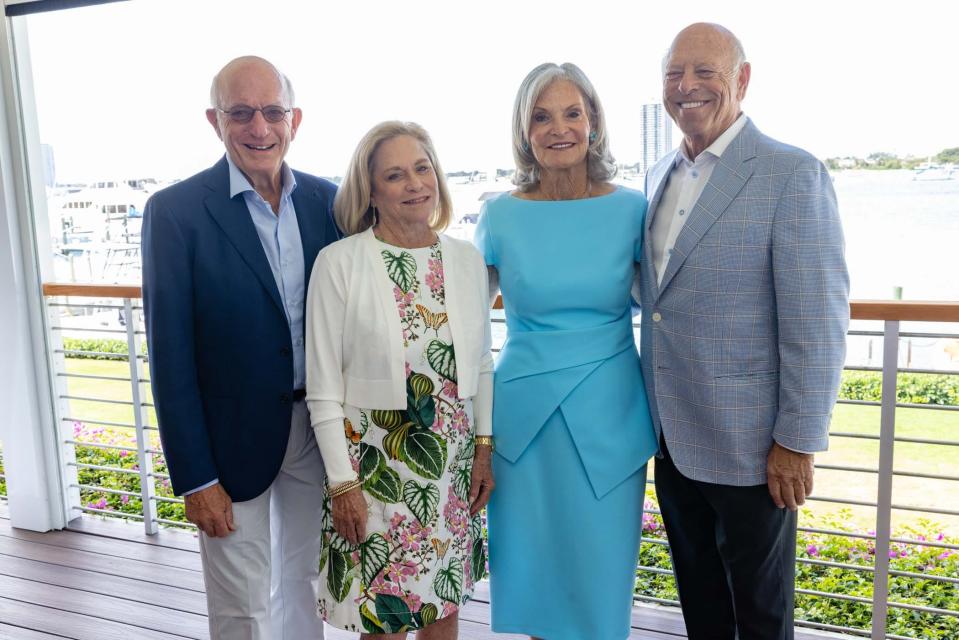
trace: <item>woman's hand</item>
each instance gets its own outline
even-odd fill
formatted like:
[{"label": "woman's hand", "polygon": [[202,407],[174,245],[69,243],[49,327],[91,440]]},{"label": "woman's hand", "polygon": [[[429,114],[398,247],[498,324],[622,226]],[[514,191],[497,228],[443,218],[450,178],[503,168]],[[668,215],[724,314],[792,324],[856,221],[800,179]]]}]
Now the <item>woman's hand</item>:
[{"label": "woman's hand", "polygon": [[491,460],[492,448],[488,445],[481,445],[477,444],[475,448],[471,475],[470,494],[469,492],[470,515],[474,516],[488,503],[491,493],[495,487],[495,483],[491,466]]},{"label": "woman's hand", "polygon": [[345,493],[332,499],[332,510],[333,524],[337,533],[355,547],[365,540],[368,515],[367,510],[367,504],[361,488],[357,487]]}]

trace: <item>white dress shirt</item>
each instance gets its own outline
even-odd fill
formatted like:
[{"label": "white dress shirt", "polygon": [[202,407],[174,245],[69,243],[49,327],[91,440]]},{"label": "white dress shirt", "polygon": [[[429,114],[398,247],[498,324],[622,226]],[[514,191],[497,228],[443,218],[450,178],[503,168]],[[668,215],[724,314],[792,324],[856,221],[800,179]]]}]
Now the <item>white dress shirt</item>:
[{"label": "white dress shirt", "polygon": [[673,247],[690,213],[697,202],[716,165],[730,143],[740,132],[746,123],[746,116],[741,114],[737,120],[710,145],[693,160],[689,159],[686,153],[685,144],[681,143],[675,156],[675,160],[661,199],[653,214],[653,219],[650,229],[650,238],[657,283],[661,284]]}]

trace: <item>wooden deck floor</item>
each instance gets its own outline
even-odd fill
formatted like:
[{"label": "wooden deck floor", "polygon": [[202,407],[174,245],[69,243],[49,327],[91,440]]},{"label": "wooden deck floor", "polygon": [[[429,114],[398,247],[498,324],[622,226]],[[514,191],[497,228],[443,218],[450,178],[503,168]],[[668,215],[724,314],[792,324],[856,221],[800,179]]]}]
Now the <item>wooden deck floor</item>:
[{"label": "wooden deck floor", "polygon": [[[40,534],[10,527],[5,503],[0,502],[0,640],[35,640],[59,638],[82,640],[137,640],[208,639],[202,575],[195,536],[168,530],[156,536],[145,536],[139,524],[105,521],[87,516],[75,521],[67,530]],[[678,640],[686,638],[680,614],[671,608],[635,607],[631,640]],[[476,591],[476,598],[461,611],[460,638],[464,640],[514,640],[521,636],[492,633],[489,629],[488,590],[483,582]],[[354,640],[358,635],[327,627],[326,640]],[[822,636],[804,635],[807,640]]]}]

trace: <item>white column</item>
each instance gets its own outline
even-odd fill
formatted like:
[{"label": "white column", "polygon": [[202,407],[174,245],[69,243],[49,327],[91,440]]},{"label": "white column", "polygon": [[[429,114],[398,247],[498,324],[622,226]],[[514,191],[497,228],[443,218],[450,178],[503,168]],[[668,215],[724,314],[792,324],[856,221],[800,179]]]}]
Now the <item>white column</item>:
[{"label": "white column", "polygon": [[[51,380],[41,283],[49,271],[50,261],[40,151],[25,22],[4,17],[0,29],[0,170],[0,439],[3,445],[10,517],[13,526],[39,531],[64,527],[67,520],[63,473],[59,460],[60,442]],[[39,228],[34,224],[35,217],[41,221]]]}]

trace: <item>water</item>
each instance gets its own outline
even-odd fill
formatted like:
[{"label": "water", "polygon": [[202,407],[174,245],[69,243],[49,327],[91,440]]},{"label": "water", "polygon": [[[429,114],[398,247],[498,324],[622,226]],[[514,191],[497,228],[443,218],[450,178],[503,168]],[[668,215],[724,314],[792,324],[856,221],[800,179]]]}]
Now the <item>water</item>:
[{"label": "water", "polygon": [[903,288],[903,300],[959,300],[959,192],[959,180],[933,181],[914,181],[911,171],[844,171],[833,175],[847,246],[846,256],[851,278],[851,298],[856,299],[891,299],[896,285]]}]

